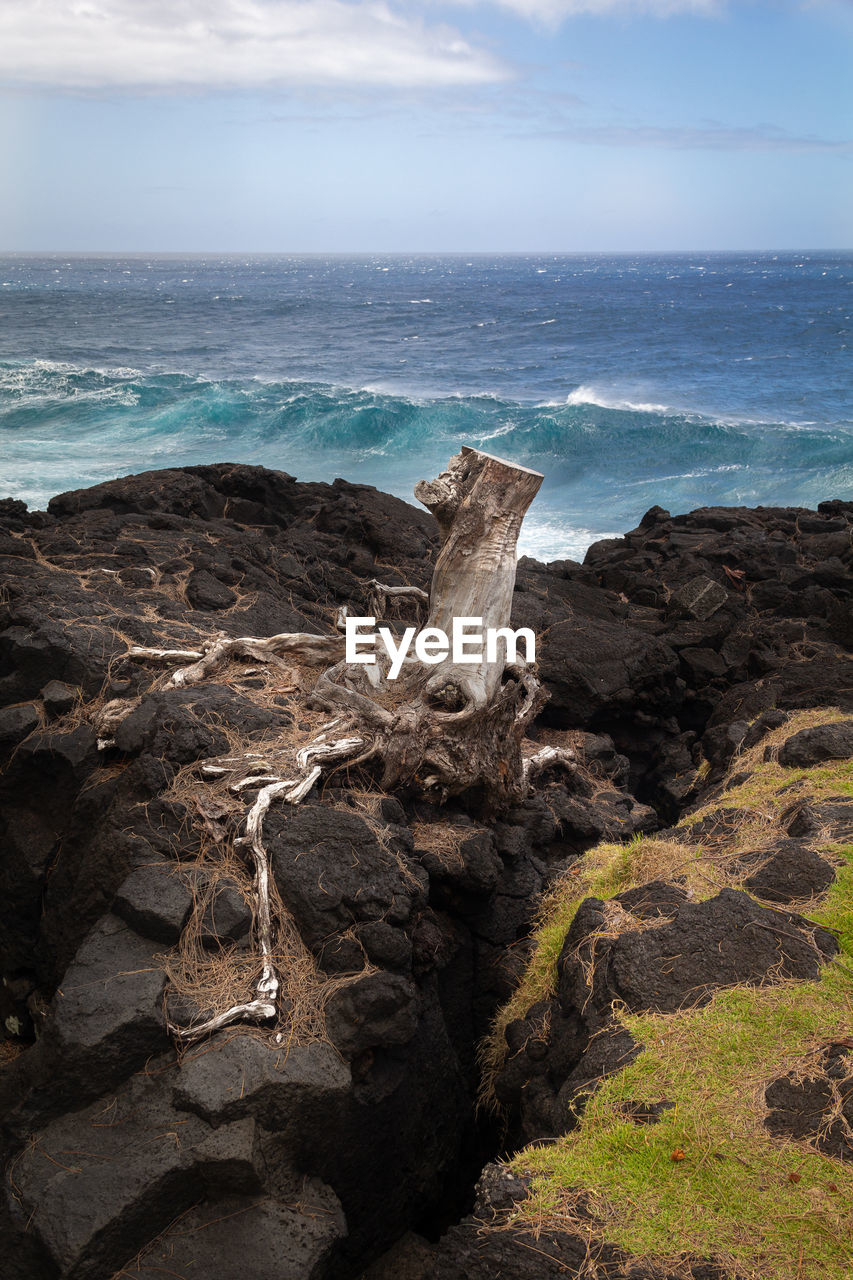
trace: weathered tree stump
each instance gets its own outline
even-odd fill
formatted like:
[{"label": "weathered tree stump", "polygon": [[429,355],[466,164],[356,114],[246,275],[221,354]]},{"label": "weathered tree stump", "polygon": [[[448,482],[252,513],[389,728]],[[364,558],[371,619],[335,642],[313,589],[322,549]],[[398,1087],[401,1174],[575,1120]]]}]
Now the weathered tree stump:
[{"label": "weathered tree stump", "polygon": [[418,483],[414,494],[435,514],[443,538],[432,580],[425,632],[451,636],[456,621],[475,618],[484,632],[497,633],[496,652],[490,657],[484,645],[481,661],[454,661],[452,652],[434,663],[408,657],[396,679],[391,679],[390,662],[379,657],[375,668],[343,662],[323,673],[314,690],[314,702],[349,717],[372,742],[371,754],[383,760],[382,786],[432,791],[439,798],[478,788],[489,808],[521,796],[524,786],[520,747],[525,730],[544,698],[528,664],[507,658],[518,539],[522,520],[541,483],[541,474],[470,448],[464,448],[436,480]]}]

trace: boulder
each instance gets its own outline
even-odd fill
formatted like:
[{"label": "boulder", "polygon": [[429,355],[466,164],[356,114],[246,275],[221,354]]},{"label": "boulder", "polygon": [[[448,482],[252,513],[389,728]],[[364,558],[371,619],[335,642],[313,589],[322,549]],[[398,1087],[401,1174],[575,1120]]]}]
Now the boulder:
[{"label": "boulder", "polygon": [[224,880],[218,882],[202,916],[201,927],[201,941],[204,946],[218,946],[239,941],[249,935],[253,922],[253,914],[252,909],[237,884],[232,881]]},{"label": "boulder", "polygon": [[41,698],[46,711],[51,716],[60,716],[70,711],[81,697],[81,690],[58,680],[51,680],[41,691]]},{"label": "boulder", "polygon": [[378,972],[361,977],[337,989],[326,1004],[327,1031],[332,1042],[345,1057],[352,1057],[365,1050],[406,1044],[414,1037],[418,1021],[417,990],[413,983],[398,975],[385,972]]},{"label": "boulder", "polygon": [[853,719],[804,729],[793,735],[784,742],[778,754],[779,763],[787,767],[810,767],[832,759],[848,759],[853,757]]},{"label": "boulder", "polygon": [[[410,919],[415,902],[423,899],[422,883],[410,870],[410,861],[392,835],[380,841],[381,825],[375,828],[353,810],[331,809],[319,804],[305,802],[294,810],[272,809],[265,823],[265,838],[275,880],[284,903],[292,913],[307,944],[330,960],[325,948],[333,935],[346,932],[353,924],[383,922],[396,927],[404,926]],[[351,955],[356,970],[363,967],[362,952],[356,943]]]},{"label": "boulder", "polygon": [[712,579],[704,575],[698,575],[673,594],[675,602],[697,619],[704,620],[709,618],[727,602],[728,592]]},{"label": "boulder", "polygon": [[652,928],[630,930],[596,941],[600,913],[593,898],[585,901],[575,918],[558,960],[558,995],[564,1011],[583,1006],[589,997],[586,968],[595,955],[594,999],[598,1005],[619,997],[632,1012],[648,1009],[667,1012],[707,1002],[714,990],[740,983],[777,983],[790,978],[816,978],[822,965],[839,950],[833,935],[798,916],[761,907],[744,892],[726,888],[714,897],[701,903],[684,902],[674,917]]},{"label": "boulder", "polygon": [[615,895],[615,901],[633,915],[642,920],[676,916],[681,907],[689,899],[686,890],[677,883],[656,880]]},{"label": "boulder", "polygon": [[225,686],[213,684],[148,693],[119,725],[114,735],[116,748],[126,754],[147,753],[178,765],[187,764],[197,759],[226,753],[229,741],[217,726],[224,722],[239,724],[244,731],[266,728],[277,722],[274,714],[259,707],[243,695]]},{"label": "boulder", "polygon": [[205,570],[197,570],[189,576],[186,588],[187,600],[193,608],[212,611],[227,609],[237,601],[237,595],[222,582]]},{"label": "boulder", "polygon": [[0,752],[6,754],[41,726],[41,717],[35,703],[22,703],[5,707],[0,710]]},{"label": "boulder", "polygon": [[764,1124],[775,1137],[807,1141],[821,1151],[842,1160],[853,1160],[853,1145],[849,1136],[853,1130],[853,1040],[848,1038],[823,1045],[811,1062],[803,1063],[800,1069],[770,1082],[765,1091],[765,1100],[768,1110]]},{"label": "boulder", "polygon": [[67,971],[50,1007],[42,1040],[55,1051],[62,1068],[62,1089],[76,1091],[76,1097],[82,1101],[98,1096],[122,1080],[154,1054],[167,1048],[162,1004],[166,977],[157,957],[157,948],[137,935],[123,920],[108,914],[90,933]]},{"label": "boulder", "polygon": [[197,1202],[200,1192],[217,1193],[228,1187],[231,1191],[257,1195],[260,1185],[254,1164],[254,1123],[248,1119],[214,1130],[194,1117],[178,1117],[169,1103],[169,1089],[162,1077],[138,1077],[119,1094],[106,1097],[84,1110],[64,1116],[37,1132],[16,1165],[15,1189],[28,1224],[64,1280],[104,1280],[130,1260],[138,1249]]},{"label": "boulder", "polygon": [[659,640],[628,624],[575,615],[552,626],[537,650],[540,674],[551,695],[544,713],[547,722],[562,727],[586,727],[608,721],[621,714],[635,716],[638,711],[652,710],[656,718],[670,714],[681,702],[681,692],[677,683],[678,663],[675,654]]},{"label": "boulder", "polygon": [[112,903],[112,911],[142,936],[170,945],[177,944],[190,912],[193,899],[190,884],[174,863],[152,863],[137,868],[122,883]]},{"label": "boulder", "polygon": [[164,1275],[215,1277],[220,1280],[286,1280],[334,1280],[339,1273],[335,1247],[345,1235],[346,1225],[341,1206],[332,1190],[316,1179],[306,1179],[295,1204],[264,1198],[232,1196],[193,1208],[135,1259],[131,1274],[139,1280],[163,1280]]},{"label": "boulder", "polygon": [[186,1055],[174,1093],[176,1107],[194,1114],[216,1127],[251,1115],[267,1129],[278,1133],[308,1131],[310,1126],[325,1125],[343,1101],[351,1082],[349,1070],[329,1044],[289,1045],[276,1043],[269,1035],[249,1030],[230,1029]]},{"label": "boulder", "polygon": [[835,796],[826,800],[817,802],[796,803],[781,817],[788,835],[795,837],[805,837],[813,840],[830,841],[846,840],[853,836],[853,796]]},{"label": "boulder", "polygon": [[765,901],[783,903],[807,900],[823,894],[834,881],[836,873],[832,864],[800,839],[781,839],[768,849],[746,852],[738,859],[745,868],[754,867],[744,881],[744,887]]}]

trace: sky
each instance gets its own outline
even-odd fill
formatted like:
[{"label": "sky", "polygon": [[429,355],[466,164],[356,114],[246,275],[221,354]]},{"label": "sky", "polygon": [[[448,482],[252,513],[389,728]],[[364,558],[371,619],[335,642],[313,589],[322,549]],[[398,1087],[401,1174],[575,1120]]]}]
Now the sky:
[{"label": "sky", "polygon": [[0,249],[7,251],[200,252],[555,252],[853,248],[853,0],[419,0],[1,0],[0,13]]}]

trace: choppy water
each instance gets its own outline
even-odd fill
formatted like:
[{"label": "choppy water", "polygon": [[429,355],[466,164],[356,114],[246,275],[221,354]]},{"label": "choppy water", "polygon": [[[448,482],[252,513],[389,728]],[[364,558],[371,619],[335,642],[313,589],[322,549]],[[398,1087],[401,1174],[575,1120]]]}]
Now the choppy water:
[{"label": "choppy water", "polygon": [[19,257],[0,259],[0,490],[39,506],[58,491],[149,468],[221,460],[263,463],[312,480],[346,476],[410,498],[415,480],[435,474],[463,442],[518,460],[545,472],[546,483],[525,524],[524,549],[545,558],[580,555],[592,539],[630,528],[653,502],[680,511],[711,503],[808,505],[853,493],[853,380],[850,339],[853,308],[853,253],[740,255],[461,257]]}]

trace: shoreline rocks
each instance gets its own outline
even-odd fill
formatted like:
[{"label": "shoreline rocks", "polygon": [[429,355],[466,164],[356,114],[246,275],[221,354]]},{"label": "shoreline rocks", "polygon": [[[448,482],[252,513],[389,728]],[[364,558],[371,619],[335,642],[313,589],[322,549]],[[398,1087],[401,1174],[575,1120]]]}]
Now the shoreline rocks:
[{"label": "shoreline rocks", "polygon": [[[654,508],[634,532],[591,548],[584,564],[519,562],[513,623],[538,632],[540,673],[551,695],[534,731],[541,741],[573,746],[579,768],[544,783],[525,803],[488,822],[460,801],[443,808],[395,797],[365,797],[343,777],[293,811],[270,810],[266,831],[275,885],[324,986],[326,1042],[282,1047],[265,1031],[237,1026],[178,1056],[165,1029],[165,958],[191,920],[205,857],[229,829],[229,811],[199,805],[181,781],[197,762],[270,734],[299,731],[299,702],[247,669],[193,689],[162,691],[154,668],[127,660],[130,645],[186,647],[213,636],[332,630],[337,607],[366,608],[370,579],[427,587],[437,540],[431,516],[366,486],[302,484],[278,471],[226,464],[153,472],[58,496],[45,514],[0,502],[0,733],[2,1014],[7,1033],[30,1046],[0,1071],[0,1131],[18,1177],[0,1212],[15,1280],[105,1280],[140,1256],[133,1274],[154,1275],[167,1258],[228,1277],[252,1256],[256,1275],[319,1279],[354,1276],[408,1231],[433,1231],[458,1217],[476,1173],[499,1140],[475,1115],[478,1046],[527,961],[529,933],[543,889],[594,844],[652,832],[719,787],[734,753],[796,708],[829,704],[853,714],[848,625],[853,602],[853,503],[822,503],[817,511],[709,509],[674,518]],[[787,909],[756,907],[745,893],[698,905],[648,885],[643,902],[624,901],[624,910],[663,915],[693,933],[710,912],[723,942],[732,921],[801,929]],[[237,881],[218,887],[200,930],[210,955],[245,955],[248,919]],[[783,747],[794,764],[849,745],[849,721],[795,735]],[[94,714],[110,699],[139,700],[106,746],[98,743]],[[652,935],[633,934],[605,965],[622,997],[646,959],[616,955]],[[758,926],[741,968],[758,972],[775,934]],[[786,838],[807,841],[809,814],[796,811]],[[574,1017],[567,957],[559,1017]],[[165,1140],[152,1151],[140,1107]],[[172,1223],[186,1211],[196,1252]],[[778,880],[791,872],[790,849],[778,848]],[[525,1032],[526,1058],[541,1064],[535,1038]],[[632,1047],[600,1042],[613,1060]],[[757,890],[767,881],[766,864],[752,869]]]}]

